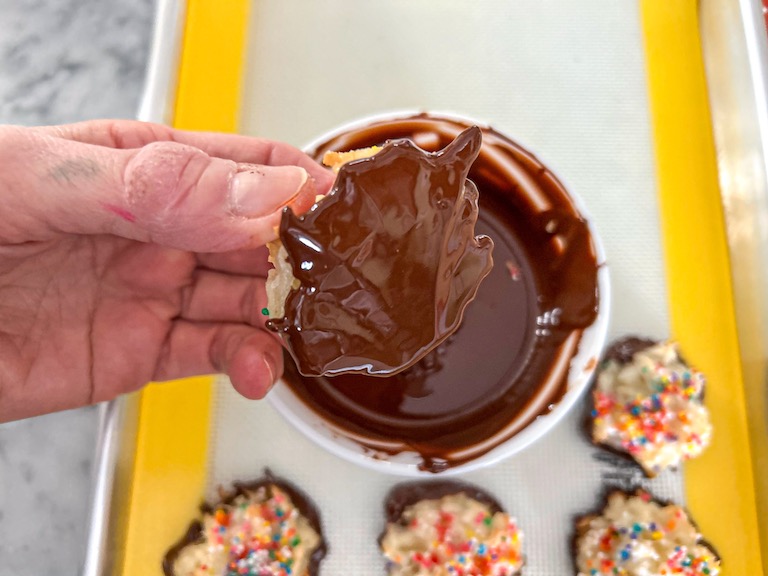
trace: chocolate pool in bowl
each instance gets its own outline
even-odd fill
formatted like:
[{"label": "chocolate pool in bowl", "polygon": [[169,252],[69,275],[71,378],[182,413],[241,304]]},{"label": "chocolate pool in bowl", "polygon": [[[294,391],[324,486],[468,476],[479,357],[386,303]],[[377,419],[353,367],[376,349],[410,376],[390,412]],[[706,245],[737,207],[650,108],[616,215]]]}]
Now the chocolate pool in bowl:
[{"label": "chocolate pool in bowl", "polygon": [[[588,383],[604,342],[607,325],[608,276],[599,242],[578,201],[536,157],[505,136],[488,127],[482,127],[482,148],[468,175],[478,188],[480,209],[475,233],[488,235],[494,240],[494,266],[467,308],[460,328],[445,342],[410,369],[387,378],[352,375],[312,378],[301,376],[287,354],[284,380],[270,395],[271,402],[294,425],[328,450],[363,465],[403,475],[463,471],[496,461],[522,449],[553,426],[575,402]],[[392,119],[370,120],[343,128],[310,150],[319,160],[327,150],[344,151],[382,144],[389,139],[408,138],[427,151],[439,151],[475,122],[448,116],[418,114]]]}]

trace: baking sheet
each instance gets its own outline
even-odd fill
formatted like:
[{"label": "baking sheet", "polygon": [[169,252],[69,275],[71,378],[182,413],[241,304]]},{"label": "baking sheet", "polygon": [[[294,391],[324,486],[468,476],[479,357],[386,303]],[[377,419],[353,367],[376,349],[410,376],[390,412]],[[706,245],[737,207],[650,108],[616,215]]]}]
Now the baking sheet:
[{"label": "baking sheet", "polygon": [[[376,543],[383,526],[383,497],[398,478],[369,471],[327,453],[284,422],[281,416],[265,403],[256,404],[240,397],[223,378],[216,386],[216,407],[213,418],[212,451],[208,495],[214,498],[216,485],[231,485],[232,481],[259,476],[263,465],[300,485],[312,496],[320,509],[330,550],[322,566],[323,575],[384,574],[384,564]],[[575,515],[594,508],[603,486],[630,487],[641,483],[663,498],[683,499],[681,479],[678,474],[666,473],[651,482],[645,481],[639,471],[622,459],[592,448],[582,437],[582,422],[571,416],[530,448],[498,465],[485,470],[464,474],[460,478],[477,484],[494,494],[508,511],[516,517],[523,532],[527,576],[560,576],[571,573],[570,546],[571,520]]]},{"label": "baking sheet", "polygon": [[[467,109],[460,111],[489,121],[533,148],[575,189],[574,176],[595,166],[564,158],[600,133],[620,146],[602,159],[627,176],[637,173],[660,185],[661,205],[638,190],[647,211],[660,210],[664,245],[650,269],[667,270],[667,285],[660,298],[673,304],[668,312],[652,307],[661,317],[636,328],[651,333],[671,329],[715,379],[708,397],[717,399],[715,445],[684,475],[690,504],[702,525],[728,561],[725,574],[759,574],[759,560],[751,466],[747,445],[743,395],[731,304],[730,280],[714,164],[696,21],[697,2],[690,0],[606,2],[578,5],[593,17],[585,21],[562,1],[544,2],[551,15],[535,10],[540,3],[522,2],[508,7],[515,19],[505,28],[486,22],[488,28],[513,37],[512,31],[526,38],[526,43],[507,38],[516,51],[500,53],[499,69],[529,74],[497,97],[478,100],[489,110],[519,108],[535,93],[527,84],[550,88],[539,104],[528,102],[530,110],[510,117],[517,125],[505,126],[492,115]],[[301,483],[335,519],[333,529],[351,533],[345,519],[353,519],[366,534],[378,532],[380,495],[393,480],[377,475],[366,495],[365,505],[344,518],[318,494],[314,478],[306,476],[316,463],[328,461],[339,472],[347,465],[319,451],[282,424],[264,403],[255,406],[237,397],[220,382],[213,388],[217,401],[230,405],[233,427],[219,426],[220,405],[210,399],[210,380],[196,379],[148,387],[139,397],[135,458],[125,473],[126,483],[111,503],[112,520],[119,520],[121,530],[110,532],[114,544],[104,559],[102,573],[141,574],[159,573],[159,560],[168,543],[182,533],[194,508],[217,481],[257,474],[265,464]],[[174,123],[179,128],[207,130],[253,129],[246,114],[236,123],[240,94],[242,46],[247,0],[232,0],[226,4],[189,0]],[[328,33],[342,38],[361,16],[353,3],[331,2],[322,6],[339,20],[329,23],[321,14],[304,12],[318,7],[296,0],[285,4],[253,2],[249,52],[253,56],[257,30],[275,40],[277,53],[255,57],[283,61],[270,80],[280,87],[285,75],[296,80],[295,93],[272,93],[283,97],[284,107],[301,114],[301,101],[331,101],[308,82],[312,76],[294,74],[297,54],[314,59],[317,46],[329,46]],[[642,76],[614,70],[625,91],[610,86],[602,106],[625,111],[638,123],[653,123],[653,142],[647,133],[638,161],[620,149],[625,143],[614,138],[624,115],[597,113],[604,126],[579,117],[589,102],[580,103],[594,75],[619,56],[592,52],[594,67],[582,61],[574,47],[596,39],[578,32],[583,29],[619,41],[632,36],[638,44],[631,47],[642,71],[648,65],[649,86]],[[486,479],[485,472],[466,476],[493,491],[524,523],[539,526],[561,521],[564,508],[560,500],[533,495],[532,477],[555,482],[553,471],[529,449],[505,474]],[[589,487],[580,480],[567,488],[575,493],[565,506],[593,506],[599,476],[607,483],[632,484],[634,472],[610,460],[598,462],[588,457],[582,461]],[[529,27],[546,23],[547,18],[555,18],[548,39],[579,41],[549,55],[541,69],[531,65],[528,52],[543,43]],[[355,568],[340,568],[338,564],[325,564],[323,574],[377,574],[384,568],[369,540],[362,545]],[[328,121],[306,138],[367,110],[354,95],[339,94],[345,105],[317,114]],[[369,34],[351,32],[361,43],[367,37],[366,59],[380,45],[383,32],[402,22],[381,17]],[[534,557],[551,552],[561,561],[563,545],[527,526],[528,541],[537,540]],[[287,450],[270,449],[261,459],[245,448],[258,418],[259,451],[280,441]],[[412,6],[424,23],[444,16],[431,14],[426,2],[392,2],[401,12]],[[370,482],[356,468],[338,479],[360,492]],[[589,192],[580,189],[608,245],[602,220],[612,211],[593,205]],[[556,125],[573,115],[582,132],[557,139]],[[401,53],[396,79],[412,86],[410,55]],[[462,28],[478,25],[475,8],[488,16],[491,4],[464,10]],[[577,430],[575,420],[566,420],[544,443],[562,434],[568,443]],[[471,77],[475,88],[499,86],[500,79],[485,68],[484,77]],[[680,476],[660,477],[658,491],[680,491]],[[708,230],[706,235],[677,225],[689,213]],[[245,99],[250,98],[249,70],[254,79],[262,76],[251,59],[245,70]],[[336,74],[337,53],[318,63],[327,77]],[[687,283],[694,259],[708,282]],[[620,277],[627,292],[637,288],[631,266]],[[564,83],[568,66],[582,66],[574,87]],[[438,86],[439,91],[470,92],[459,80]],[[618,178],[602,191],[617,195],[626,183]],[[650,88],[652,110],[636,109]],[[462,7],[456,2],[444,2],[445,9],[454,14]],[[284,137],[298,143],[306,137],[297,131]],[[525,509],[525,498],[538,498],[536,509]],[[565,457],[561,443],[554,443],[554,458]],[[687,185],[698,191],[694,196],[680,195]],[[654,178],[652,155],[654,147],[659,174]],[[320,40],[312,36],[312,25],[323,31]],[[490,52],[472,52],[480,63]],[[615,322],[632,310],[616,310]],[[285,27],[258,30],[258,23]],[[463,42],[489,44],[477,36]],[[265,13],[284,20],[259,20]],[[303,443],[301,456],[289,451]],[[623,53],[624,43],[607,48]],[[377,91],[391,95],[383,81]],[[238,446],[238,453],[217,447]],[[570,19],[556,17],[563,9]],[[328,487],[330,473],[321,473]],[[617,210],[626,209],[611,197]],[[714,318],[721,328],[713,332]],[[414,32],[411,43],[420,45]]]}]

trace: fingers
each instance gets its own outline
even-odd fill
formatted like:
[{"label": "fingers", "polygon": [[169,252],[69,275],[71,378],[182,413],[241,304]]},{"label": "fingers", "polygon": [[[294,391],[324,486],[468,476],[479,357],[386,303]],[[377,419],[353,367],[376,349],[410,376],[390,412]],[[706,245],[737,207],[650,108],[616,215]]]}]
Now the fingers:
[{"label": "fingers", "polygon": [[56,233],[112,234],[194,252],[218,252],[256,247],[273,238],[284,206],[289,206],[301,213],[313,204],[316,188],[305,169],[295,166],[272,166],[245,164],[210,156],[197,148],[173,142],[154,142],[136,150],[120,150],[65,140],[27,129],[10,127],[0,129],[0,165],[9,167],[0,176],[0,191],[7,200],[0,208],[0,217],[6,225],[0,235],[11,241],[24,241],[44,239]]},{"label": "fingers", "polygon": [[285,143],[238,135],[183,131],[157,124],[128,120],[94,120],[74,124],[39,128],[49,134],[85,143],[121,149],[139,148],[153,142],[162,141],[174,142],[194,146],[212,156],[229,159],[239,163],[247,163],[277,166],[295,165],[304,168],[316,182],[317,190],[322,194],[326,193],[331,186],[334,178],[330,170],[320,165],[300,150]]},{"label": "fingers", "polygon": [[268,271],[273,267],[268,261],[268,249],[264,246],[251,250],[242,250],[220,253],[206,253],[197,255],[197,262],[200,267],[212,270],[234,274],[250,276],[257,276],[266,277]]},{"label": "fingers", "polygon": [[218,321],[240,323],[263,328],[266,317],[261,313],[267,304],[267,299],[264,278],[236,276],[203,270],[197,270],[194,274],[192,284],[183,291],[181,316],[186,319],[196,321]]},{"label": "fingers", "polygon": [[[229,275],[206,270],[196,270],[192,285],[183,293],[181,315],[184,320],[176,321],[169,341],[168,354],[164,356],[163,373],[176,376],[178,370],[192,370],[192,374],[214,371],[228,373],[234,388],[249,399],[262,398],[281,375],[283,370],[282,349],[277,337],[262,330],[265,318],[261,311],[266,305],[265,279],[261,278]],[[206,355],[201,348],[209,350]]]},{"label": "fingers", "polygon": [[154,379],[159,381],[197,375],[220,373],[228,374],[236,390],[248,399],[262,399],[283,372],[282,348],[274,337],[261,330],[233,324],[196,323],[180,320],[175,322],[157,366]]}]

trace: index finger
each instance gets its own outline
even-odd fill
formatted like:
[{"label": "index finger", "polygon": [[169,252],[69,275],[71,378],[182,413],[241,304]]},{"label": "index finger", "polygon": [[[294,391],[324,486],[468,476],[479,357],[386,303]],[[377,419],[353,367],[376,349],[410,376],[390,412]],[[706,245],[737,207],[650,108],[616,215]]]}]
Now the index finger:
[{"label": "index finger", "polygon": [[220,272],[245,276],[257,276],[266,277],[272,266],[268,261],[268,250],[264,245],[254,249],[247,249],[213,253],[201,253],[196,255],[198,267]]}]

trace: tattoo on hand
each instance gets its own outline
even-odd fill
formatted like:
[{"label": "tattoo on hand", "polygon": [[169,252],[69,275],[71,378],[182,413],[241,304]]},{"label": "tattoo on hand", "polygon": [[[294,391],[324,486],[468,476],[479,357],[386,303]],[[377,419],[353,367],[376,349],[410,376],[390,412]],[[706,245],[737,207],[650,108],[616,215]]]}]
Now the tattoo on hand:
[{"label": "tattoo on hand", "polygon": [[59,182],[71,182],[79,178],[89,179],[101,173],[102,170],[99,164],[93,160],[88,158],[78,158],[76,159],[69,159],[62,162],[52,169],[49,174],[53,179]]}]

